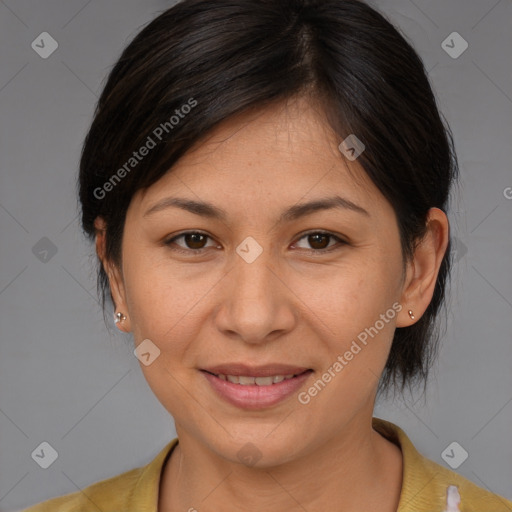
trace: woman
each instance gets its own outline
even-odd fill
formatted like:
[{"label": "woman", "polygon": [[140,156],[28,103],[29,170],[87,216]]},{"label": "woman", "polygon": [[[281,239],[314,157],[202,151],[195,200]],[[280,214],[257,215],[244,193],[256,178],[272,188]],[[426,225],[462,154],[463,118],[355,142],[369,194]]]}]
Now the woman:
[{"label": "woman", "polygon": [[185,0],[157,17],[129,45],[110,74],[83,149],[79,178],[83,229],[96,242],[103,299],[112,298],[116,326],[133,335],[141,369],[155,395],[174,418],[178,435],[147,465],[29,509],[33,511],[210,511],[216,510],[386,512],[511,511],[512,504],[420,455],[400,427],[371,416],[378,391],[424,383],[436,348],[435,320],[443,303],[450,266],[449,224],[446,216],[451,185],[457,177],[457,161],[449,128],[443,124],[420,58],[394,27],[372,8],[357,0]]}]

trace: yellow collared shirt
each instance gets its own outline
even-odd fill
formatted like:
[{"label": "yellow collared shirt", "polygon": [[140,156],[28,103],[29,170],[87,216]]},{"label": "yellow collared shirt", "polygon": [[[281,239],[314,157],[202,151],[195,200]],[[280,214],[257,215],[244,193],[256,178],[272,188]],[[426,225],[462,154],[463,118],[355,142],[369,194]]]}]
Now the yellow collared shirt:
[{"label": "yellow collared shirt", "polygon": [[[460,498],[460,512],[512,512],[512,502],[477,486],[462,476],[422,456],[416,449],[408,437],[399,427],[385,420],[373,418],[374,429],[399,446],[403,456],[403,478],[399,504],[397,512],[451,512],[456,509],[447,508],[447,491],[450,486],[456,486]],[[159,488],[161,473],[166,460],[178,442],[177,437],[165,446],[157,456],[147,465],[93,484],[77,492],[52,499],[26,509],[24,512],[91,512],[99,509],[103,512],[157,512]]]}]

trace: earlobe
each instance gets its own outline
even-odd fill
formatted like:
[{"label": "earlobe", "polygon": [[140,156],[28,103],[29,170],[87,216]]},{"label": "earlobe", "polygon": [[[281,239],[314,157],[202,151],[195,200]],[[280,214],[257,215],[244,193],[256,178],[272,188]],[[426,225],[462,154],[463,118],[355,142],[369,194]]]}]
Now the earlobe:
[{"label": "earlobe", "polygon": [[401,301],[404,307],[398,318],[397,327],[404,327],[409,326],[416,322],[423,314],[432,300],[440,267],[448,245],[449,237],[449,224],[446,214],[438,208],[430,208],[427,220],[427,230],[425,235],[416,247],[413,258],[407,265],[407,275],[404,285]]},{"label": "earlobe", "polygon": [[121,330],[125,332],[131,332],[131,327],[126,300],[123,277],[119,268],[110,262],[106,262],[106,266],[108,269],[107,273],[109,280],[110,288],[113,299],[115,308],[114,319],[116,326]]}]

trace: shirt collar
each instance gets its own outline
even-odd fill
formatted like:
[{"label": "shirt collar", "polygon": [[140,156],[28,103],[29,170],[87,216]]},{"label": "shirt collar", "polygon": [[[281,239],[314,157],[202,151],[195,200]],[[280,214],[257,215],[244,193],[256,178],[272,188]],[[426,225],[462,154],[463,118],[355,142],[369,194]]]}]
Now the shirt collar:
[{"label": "shirt collar", "polygon": [[396,425],[388,421],[374,417],[372,422],[374,429],[384,437],[399,447],[402,453],[402,485],[397,512],[433,512],[441,512],[445,510],[447,485],[444,479],[444,469],[420,454],[404,431]]},{"label": "shirt collar", "polygon": [[178,438],[175,438],[167,444],[149,464],[142,468],[142,471],[134,487],[129,502],[132,509],[138,512],[156,512],[158,508],[160,482],[164,466],[178,442]]}]

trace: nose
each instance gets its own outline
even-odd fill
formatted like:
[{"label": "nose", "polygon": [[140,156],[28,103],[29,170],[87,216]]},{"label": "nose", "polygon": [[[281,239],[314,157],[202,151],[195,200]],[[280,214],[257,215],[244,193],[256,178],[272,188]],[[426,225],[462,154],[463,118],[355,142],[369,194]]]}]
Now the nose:
[{"label": "nose", "polygon": [[293,330],[298,318],[298,310],[294,302],[294,295],[285,277],[272,265],[271,256],[265,249],[255,260],[249,263],[237,254],[234,258],[234,266],[223,280],[221,298],[216,310],[215,321],[217,328],[226,336],[237,339],[249,344],[263,344]]}]

